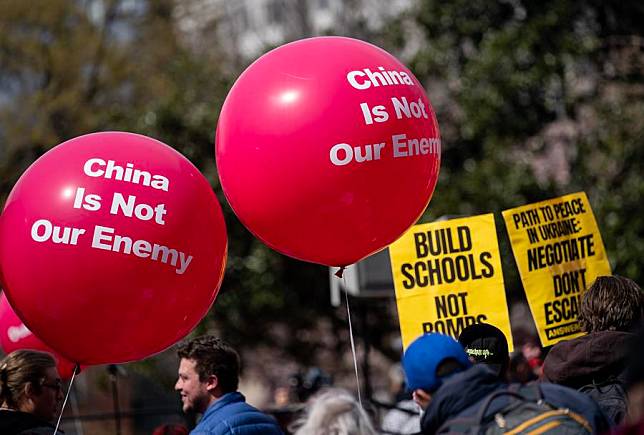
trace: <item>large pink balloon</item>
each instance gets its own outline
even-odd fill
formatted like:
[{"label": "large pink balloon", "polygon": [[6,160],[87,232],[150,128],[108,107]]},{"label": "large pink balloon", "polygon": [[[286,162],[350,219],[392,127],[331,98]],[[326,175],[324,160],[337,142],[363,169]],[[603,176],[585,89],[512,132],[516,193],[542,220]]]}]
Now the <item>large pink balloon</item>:
[{"label": "large pink balloon", "polygon": [[320,37],[295,42],[273,50],[252,64],[238,79],[225,101],[219,120],[216,141],[217,164],[224,193],[235,213],[250,231],[272,248],[295,258],[331,266],[344,266],[355,262],[393,242],[419,218],[431,198],[438,176],[440,160],[440,142],[437,121],[423,88],[409,70],[392,56],[378,47],[353,39],[337,37]]},{"label": "large pink balloon", "polygon": [[10,305],[4,293],[0,297],[0,345],[5,353],[9,353],[21,349],[30,349],[43,351],[51,353],[57,361],[57,368],[60,375],[63,379],[68,379],[72,376],[75,364],[58,355],[50,347],[46,345],[29,330],[19,318]]},{"label": "large pink balloon", "polygon": [[225,226],[220,207],[208,182],[190,162],[175,150],[152,138],[123,132],[106,132],[81,136],[57,146],[37,160],[20,178],[7,200],[0,222],[0,269],[9,302],[29,329],[57,352],[76,363],[88,364],[117,363],[140,359],[165,349],[186,335],[207,312],[217,293],[223,276],[227,246]]}]

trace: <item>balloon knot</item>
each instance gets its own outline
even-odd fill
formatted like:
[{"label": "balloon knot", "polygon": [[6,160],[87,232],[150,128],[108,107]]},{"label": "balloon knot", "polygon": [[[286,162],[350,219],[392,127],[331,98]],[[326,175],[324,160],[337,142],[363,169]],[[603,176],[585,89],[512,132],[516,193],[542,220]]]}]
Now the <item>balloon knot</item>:
[{"label": "balloon knot", "polygon": [[344,269],[345,271],[345,266],[343,266],[339,268],[339,269],[335,274],[336,277],[341,278],[343,277]]}]

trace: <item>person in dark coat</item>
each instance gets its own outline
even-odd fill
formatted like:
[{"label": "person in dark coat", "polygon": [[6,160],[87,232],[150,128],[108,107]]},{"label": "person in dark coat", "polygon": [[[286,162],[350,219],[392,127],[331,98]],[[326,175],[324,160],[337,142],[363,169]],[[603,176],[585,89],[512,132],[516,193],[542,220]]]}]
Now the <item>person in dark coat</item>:
[{"label": "person in dark coat", "polygon": [[[495,392],[508,389],[509,385],[501,380],[496,373],[484,364],[472,365],[462,347],[450,337],[440,334],[430,333],[420,337],[410,344],[402,358],[409,389],[413,391],[413,398],[425,411],[421,419],[421,429],[423,434],[435,434],[447,421],[475,416],[484,400]],[[586,396],[571,389],[553,384],[540,384],[539,389],[544,400],[556,408],[566,408],[584,418],[590,424],[593,434],[608,430],[610,426],[606,418],[595,402]],[[506,399],[493,401],[488,413],[492,415],[508,404]]]},{"label": "person in dark coat", "polygon": [[180,393],[184,412],[195,412],[204,414],[196,428],[189,433],[193,435],[284,435],[275,420],[247,403],[244,396],[237,391],[239,377],[240,361],[237,352],[220,339],[210,336],[202,336],[182,344],[178,350],[180,362],[175,390]]},{"label": "person in dark coat", "polygon": [[622,422],[626,413],[627,403],[625,391],[629,351],[636,336],[635,332],[644,318],[644,295],[638,285],[630,279],[618,276],[603,276],[597,278],[583,297],[579,318],[582,330],[589,334],[574,339],[557,343],[549,352],[544,362],[543,376],[545,380],[579,390],[591,396],[615,423]]},{"label": "person in dark coat", "polygon": [[30,435],[53,434],[55,427],[51,424],[60,411],[63,395],[63,385],[57,370],[54,358],[49,353],[29,350],[17,350],[6,356],[0,363],[0,434],[7,435]]}]

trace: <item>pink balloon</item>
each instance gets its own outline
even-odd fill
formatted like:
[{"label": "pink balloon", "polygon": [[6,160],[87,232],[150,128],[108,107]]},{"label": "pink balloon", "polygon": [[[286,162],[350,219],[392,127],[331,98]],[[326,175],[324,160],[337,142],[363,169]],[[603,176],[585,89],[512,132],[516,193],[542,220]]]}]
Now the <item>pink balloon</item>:
[{"label": "pink balloon", "polygon": [[72,376],[75,364],[62,357],[46,345],[29,330],[19,318],[10,305],[5,295],[3,293],[0,297],[0,345],[5,353],[10,353],[16,350],[26,349],[30,349],[48,352],[53,355],[57,362],[57,368],[60,375],[63,379],[68,379]]},{"label": "pink balloon", "polygon": [[145,136],[120,132],[104,132],[77,137],[54,148],[35,162],[18,181],[7,200],[0,222],[0,270],[7,296],[13,308],[29,329],[54,350],[75,363],[87,364],[118,363],[140,359],[163,350],[185,336],[207,312],[215,298],[223,277],[227,247],[226,229],[220,207],[208,182],[188,160],[172,148]]},{"label": "pink balloon", "polygon": [[298,41],[278,48],[261,57],[241,75],[226,98],[219,120],[216,139],[216,159],[223,190],[232,208],[244,225],[267,245],[285,254],[299,259],[331,266],[344,266],[355,262],[385,247],[403,234],[423,213],[432,195],[438,176],[440,161],[440,139],[436,118],[422,86],[405,66],[382,49],[358,40],[338,37],[320,37]]}]

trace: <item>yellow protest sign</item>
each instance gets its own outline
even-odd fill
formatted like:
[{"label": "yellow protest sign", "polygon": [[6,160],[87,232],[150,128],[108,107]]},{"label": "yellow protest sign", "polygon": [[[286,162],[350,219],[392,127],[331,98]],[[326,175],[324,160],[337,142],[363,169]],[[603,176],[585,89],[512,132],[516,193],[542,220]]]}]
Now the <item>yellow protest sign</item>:
[{"label": "yellow protest sign", "polygon": [[511,352],[513,346],[494,218],[492,214],[417,225],[413,227],[389,247],[402,338],[405,349],[415,338],[427,332],[440,332],[457,338],[465,327],[475,323],[489,323],[499,328],[506,335]]},{"label": "yellow protest sign", "polygon": [[597,276],[612,274],[599,230],[586,194],[580,192],[503,211],[503,215],[510,239],[513,251],[533,317],[543,346],[549,346],[562,340],[582,335],[577,319],[582,295]]}]

